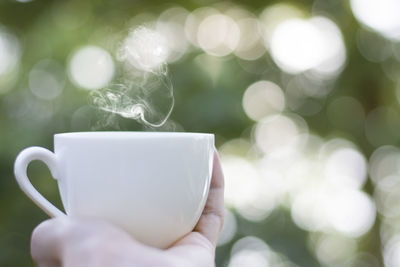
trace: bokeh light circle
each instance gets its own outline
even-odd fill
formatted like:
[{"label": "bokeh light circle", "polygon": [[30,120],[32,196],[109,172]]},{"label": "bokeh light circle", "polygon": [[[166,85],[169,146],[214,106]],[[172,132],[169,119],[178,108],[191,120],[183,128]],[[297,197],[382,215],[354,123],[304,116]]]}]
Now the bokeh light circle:
[{"label": "bokeh light circle", "polygon": [[387,267],[400,267],[400,236],[398,235],[394,235],[384,246],[383,253],[385,265]]},{"label": "bokeh light circle", "polygon": [[232,248],[230,261],[227,267],[246,267],[250,266],[255,267],[270,267],[270,256],[271,252],[269,246],[262,240],[256,237],[251,236],[247,236],[237,241]]},{"label": "bokeh light circle", "polygon": [[250,85],[246,90],[244,94],[242,103],[245,111],[248,116],[252,119],[257,121],[268,115],[282,112],[285,107],[285,98],[284,94],[282,90],[279,86],[272,82],[268,81],[259,81]]},{"label": "bokeh light circle", "polygon": [[351,8],[356,18],[362,23],[368,27],[380,33],[386,37],[395,40],[400,40],[400,18],[399,14],[400,6],[400,1],[396,0],[350,0]]},{"label": "bokeh light circle", "polygon": [[254,134],[255,141],[258,147],[266,154],[273,154],[277,156],[283,155],[291,152],[299,148],[302,144],[301,135],[303,133],[308,133],[307,123],[298,116],[291,114],[291,116],[280,114],[276,115],[271,115],[266,117],[259,121],[255,127]]},{"label": "bokeh light circle", "polygon": [[275,201],[272,194],[268,194],[269,188],[260,175],[255,165],[251,162],[241,157],[233,155],[221,155],[222,166],[223,166],[225,177],[225,201],[227,206],[235,208],[240,215],[251,221],[260,221],[266,218],[275,207]]},{"label": "bokeh light circle", "polygon": [[317,186],[311,187],[300,194],[294,199],[292,206],[292,218],[298,226],[309,231],[319,231],[330,232],[334,231],[349,237],[358,237],[363,235],[370,230],[374,223],[376,215],[375,206],[373,202],[369,196],[363,192],[353,189],[346,189],[341,187],[325,186]]},{"label": "bokeh light circle", "polygon": [[339,148],[334,151],[328,158],[326,162],[325,170],[325,174],[327,178],[331,183],[336,184],[341,184],[346,187],[353,188],[357,189],[362,187],[366,181],[367,175],[367,163],[365,158],[363,154],[356,150],[352,148]]},{"label": "bokeh light circle", "polygon": [[216,56],[225,56],[233,52],[239,43],[240,37],[240,29],[237,24],[233,19],[226,15],[222,14],[215,14],[207,17],[201,22],[198,29],[197,38],[200,47],[207,53]]},{"label": "bokeh light circle", "polygon": [[349,237],[358,237],[363,235],[371,229],[375,221],[376,214],[374,202],[371,199],[366,193],[356,190],[344,190],[334,195],[329,201],[329,205],[328,210],[331,211],[327,215],[330,220],[331,224],[335,230]]},{"label": "bokeh light circle", "polygon": [[65,80],[64,69],[60,64],[53,60],[46,59],[37,63],[29,73],[29,85],[30,89],[34,95],[41,99],[50,100],[54,99],[59,96],[62,92],[64,88],[65,84]]},{"label": "bokeh light circle", "polygon": [[264,54],[266,50],[262,38],[262,26],[260,22],[255,18],[249,17],[251,18],[246,18],[238,19],[237,24],[240,31],[240,38],[237,46],[234,52],[236,56],[242,59],[247,60],[255,60],[259,58]]},{"label": "bokeh light circle", "polygon": [[70,77],[74,84],[80,87],[87,89],[99,89],[104,87],[112,80],[114,73],[114,63],[110,54],[105,50],[97,46],[86,46],[76,51],[72,56],[69,62],[69,73]]},{"label": "bokeh light circle", "polygon": [[0,76],[9,72],[16,66],[19,60],[20,52],[20,45],[17,37],[4,27],[0,25]]},{"label": "bokeh light circle", "polygon": [[314,17],[308,20],[296,18],[286,20],[276,26],[275,30],[273,31],[270,43],[272,57],[277,65],[286,72],[293,74],[301,73],[308,70],[312,70],[319,74],[331,76],[339,72],[342,68],[346,59],[346,54],[342,35],[339,29],[335,23],[329,19],[324,17]]}]

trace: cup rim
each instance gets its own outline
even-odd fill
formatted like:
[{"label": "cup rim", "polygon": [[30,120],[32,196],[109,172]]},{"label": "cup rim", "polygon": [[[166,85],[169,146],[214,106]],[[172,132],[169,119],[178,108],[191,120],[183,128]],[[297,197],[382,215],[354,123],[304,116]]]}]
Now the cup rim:
[{"label": "cup rim", "polygon": [[157,132],[135,131],[84,131],[82,132],[72,132],[58,133],[54,134],[54,138],[60,138],[58,137],[67,138],[83,138],[87,137],[94,138],[112,138],[116,137],[123,138],[129,138],[136,137],[134,138],[158,137],[169,138],[184,137],[188,138],[193,137],[209,137],[213,138],[215,134],[207,133],[183,132]]}]

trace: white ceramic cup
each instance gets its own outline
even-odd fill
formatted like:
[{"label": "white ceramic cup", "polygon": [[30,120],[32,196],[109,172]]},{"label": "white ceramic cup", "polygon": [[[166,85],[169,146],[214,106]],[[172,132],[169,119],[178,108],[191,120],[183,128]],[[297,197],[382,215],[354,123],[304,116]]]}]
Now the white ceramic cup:
[{"label": "white ceramic cup", "polygon": [[212,171],[214,147],[214,138],[213,134],[160,132],[81,132],[56,134],[54,138],[54,153],[41,147],[31,147],[24,150],[17,156],[14,167],[15,176],[20,187],[29,197],[51,217],[66,216],[41,195],[31,184],[26,174],[28,165],[32,160],[40,160],[47,164],[53,177],[57,180],[64,209],[69,216],[92,217],[103,219],[123,228],[136,239],[148,245],[165,248],[192,230],[200,217],[208,195]]}]

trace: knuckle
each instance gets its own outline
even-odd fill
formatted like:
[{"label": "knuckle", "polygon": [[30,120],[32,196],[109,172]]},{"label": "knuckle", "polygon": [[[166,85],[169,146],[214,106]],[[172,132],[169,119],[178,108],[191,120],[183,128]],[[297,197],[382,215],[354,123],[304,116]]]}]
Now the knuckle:
[{"label": "knuckle", "polygon": [[108,253],[110,250],[110,241],[106,234],[99,232],[89,231],[85,233],[75,233],[72,238],[74,242],[71,242],[71,248],[77,253],[85,255],[91,255],[95,254],[102,255]]},{"label": "knuckle", "polygon": [[47,220],[39,224],[32,232],[30,245],[31,247],[31,255],[34,261],[37,262],[41,261],[44,258],[52,257],[59,253],[62,246],[63,233],[64,229],[60,224],[60,219],[50,219],[52,220]]},{"label": "knuckle", "polygon": [[203,214],[209,218],[209,220],[212,220],[213,222],[223,224],[224,220],[224,210],[214,208],[210,208],[206,210],[205,210]]}]

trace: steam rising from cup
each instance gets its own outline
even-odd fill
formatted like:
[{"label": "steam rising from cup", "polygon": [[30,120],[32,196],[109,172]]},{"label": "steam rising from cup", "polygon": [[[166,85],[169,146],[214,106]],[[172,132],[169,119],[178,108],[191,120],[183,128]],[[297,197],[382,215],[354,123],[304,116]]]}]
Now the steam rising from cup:
[{"label": "steam rising from cup", "polygon": [[155,30],[142,26],[132,31],[124,41],[118,52],[118,59],[127,62],[137,69],[140,70],[157,74],[165,63],[169,55],[169,51],[166,38],[160,33]]},{"label": "steam rising from cup", "polygon": [[93,104],[102,110],[112,114],[116,114],[126,118],[134,119],[150,127],[161,127],[168,119],[173,109],[174,103],[173,87],[168,75],[168,71],[166,63],[170,50],[168,46],[167,40],[161,33],[150,27],[141,26],[131,31],[119,47],[117,53],[117,60],[122,63],[122,70],[119,82],[105,88],[91,92]]}]

